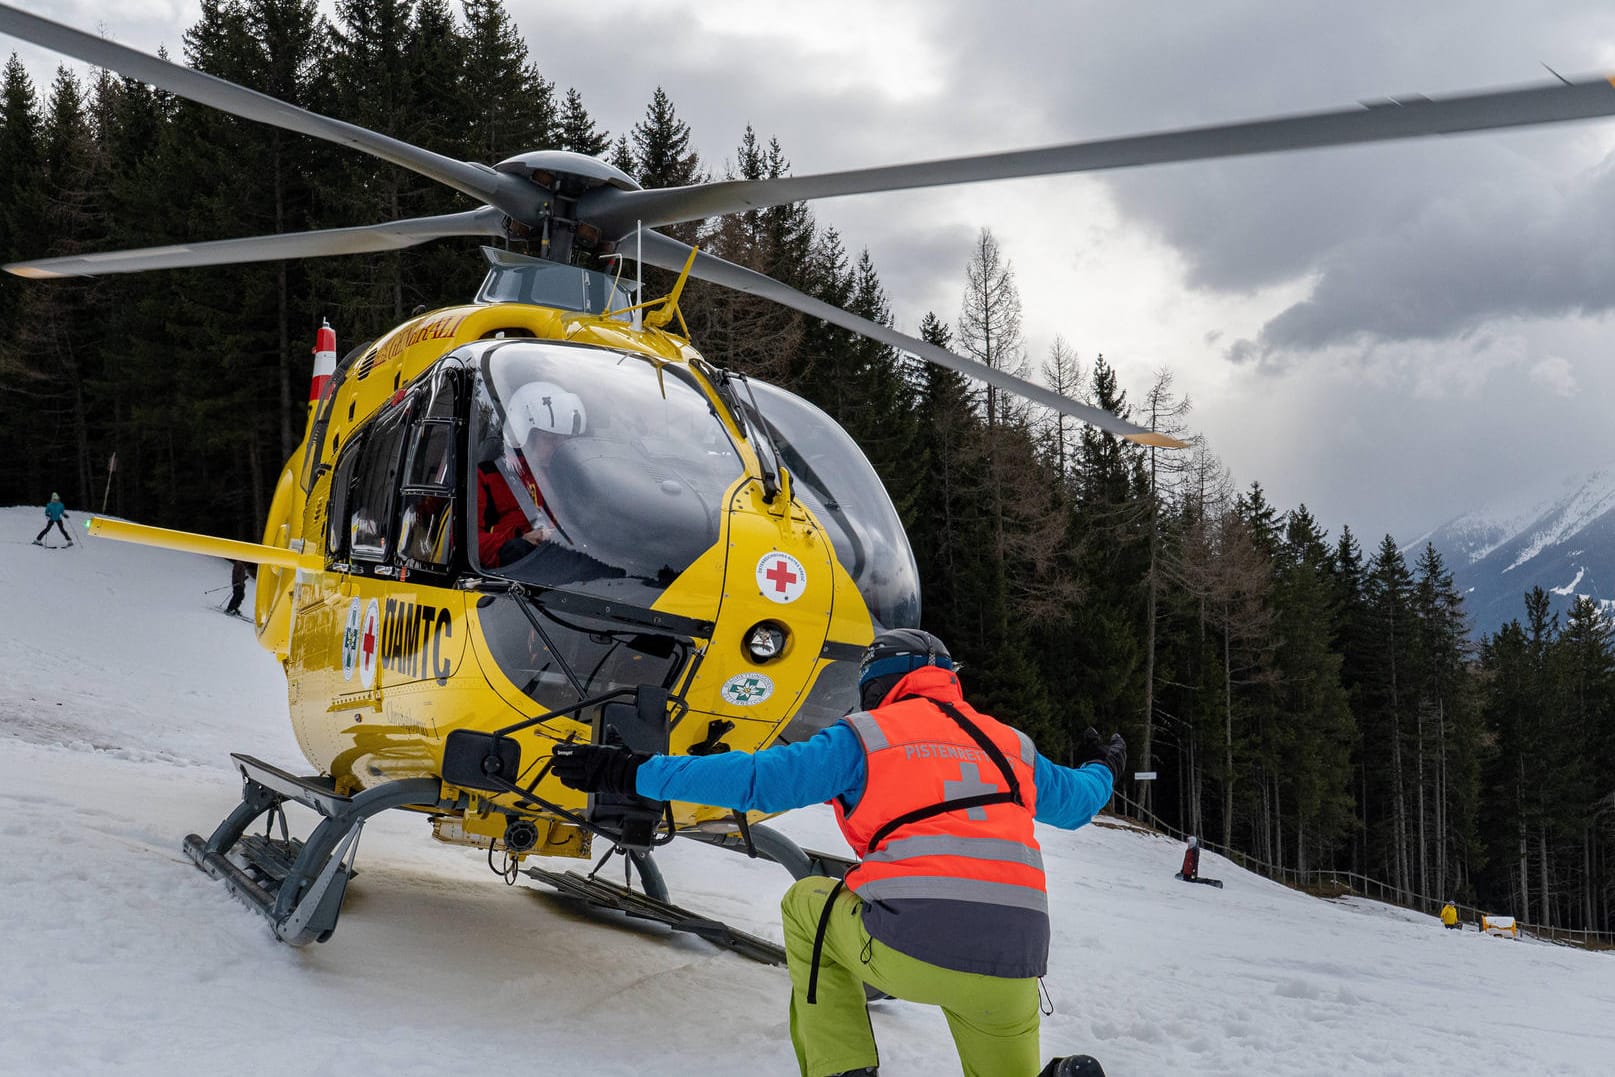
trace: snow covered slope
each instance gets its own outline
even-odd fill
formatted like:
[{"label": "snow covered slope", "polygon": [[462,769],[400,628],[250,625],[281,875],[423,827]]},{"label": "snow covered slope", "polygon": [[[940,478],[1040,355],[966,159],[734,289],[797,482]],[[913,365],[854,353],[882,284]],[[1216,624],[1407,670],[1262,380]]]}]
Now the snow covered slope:
[{"label": "snow covered slope", "polygon": [[[433,843],[418,816],[379,817],[367,827],[344,915],[331,942],[299,950],[275,942],[262,922],[179,852],[186,832],[209,832],[238,799],[231,749],[304,770],[284,715],[284,685],[276,664],[255,646],[250,626],[212,611],[229,576],[224,563],[90,540],[83,549],[48,551],[27,545],[39,525],[33,508],[0,510],[0,822],[0,1074],[430,1075],[501,1070],[537,1075],[744,1075],[793,1073],[783,972],[653,928],[624,929],[583,916],[526,886],[505,887],[475,852]],[[1182,846],[1126,827],[1096,824],[1074,833],[1043,830],[1056,921],[1048,987],[1057,1012],[1044,1022],[1044,1054],[1091,1051],[1118,1077],[1166,1074],[1609,1074],[1615,1045],[1615,956],[1445,931],[1432,919],[1368,902],[1321,902],[1242,872],[1208,853],[1202,870],[1227,882],[1221,891],[1174,881]],[[790,881],[780,867],[682,841],[658,855],[677,902],[778,940],[777,900]],[[942,1017],[933,1010],[890,1000],[874,1006],[884,1077],[922,1077],[958,1072]],[[845,851],[827,811],[816,807],[786,816],[778,824],[808,847]]]}]

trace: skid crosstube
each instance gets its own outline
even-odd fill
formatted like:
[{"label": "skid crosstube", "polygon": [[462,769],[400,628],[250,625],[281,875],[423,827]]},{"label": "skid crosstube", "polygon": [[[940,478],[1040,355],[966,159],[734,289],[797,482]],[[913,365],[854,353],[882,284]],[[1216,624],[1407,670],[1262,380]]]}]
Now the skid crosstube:
[{"label": "skid crosstube", "polygon": [[[276,936],[293,946],[326,941],[334,930],[348,880],[353,874],[353,858],[364,821],[382,811],[403,806],[438,806],[442,783],[430,778],[395,780],[347,797],[336,792],[331,778],[299,777],[249,756],[232,754],[244,782],[242,801],[206,840],[193,833],[184,840],[184,851],[203,871],[224,881],[229,890],[267,918]],[[302,804],[323,817],[307,840],[245,834],[257,819],[269,812],[271,824],[286,800]]]},{"label": "skid crosstube", "polygon": [[563,896],[594,908],[618,911],[634,918],[661,923],[674,930],[690,933],[756,961],[777,966],[786,964],[785,950],[777,944],[735,929],[717,921],[612,882],[588,876],[576,871],[553,872],[537,867],[525,869],[524,873],[534,879],[552,886]]}]

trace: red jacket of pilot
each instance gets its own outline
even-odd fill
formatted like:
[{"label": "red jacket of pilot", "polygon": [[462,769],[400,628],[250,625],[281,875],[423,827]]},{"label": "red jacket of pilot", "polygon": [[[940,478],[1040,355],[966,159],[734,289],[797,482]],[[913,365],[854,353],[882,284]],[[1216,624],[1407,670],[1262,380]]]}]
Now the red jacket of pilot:
[{"label": "red jacket of pilot", "polygon": [[[485,566],[501,565],[500,551],[508,543],[530,530],[534,525],[518,502],[504,477],[493,462],[484,462],[478,466],[478,562]],[[545,500],[534,481],[526,484],[535,506],[542,509]]]}]

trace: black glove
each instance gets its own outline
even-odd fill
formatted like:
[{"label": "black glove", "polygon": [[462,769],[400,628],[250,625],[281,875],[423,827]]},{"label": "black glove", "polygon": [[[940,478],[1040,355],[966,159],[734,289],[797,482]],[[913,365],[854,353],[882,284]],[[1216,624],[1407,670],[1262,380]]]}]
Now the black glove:
[{"label": "black glove", "polygon": [[637,770],[644,761],[650,758],[648,754],[635,752],[621,745],[562,744],[555,749],[552,756],[551,773],[566,786],[590,793],[635,794]]},{"label": "black glove", "polygon": [[1114,733],[1108,742],[1101,741],[1099,733],[1092,726],[1085,731],[1077,752],[1077,763],[1079,767],[1088,763],[1097,762],[1104,763],[1113,775],[1113,788],[1118,787],[1126,765],[1127,753],[1126,744],[1120,733]]}]

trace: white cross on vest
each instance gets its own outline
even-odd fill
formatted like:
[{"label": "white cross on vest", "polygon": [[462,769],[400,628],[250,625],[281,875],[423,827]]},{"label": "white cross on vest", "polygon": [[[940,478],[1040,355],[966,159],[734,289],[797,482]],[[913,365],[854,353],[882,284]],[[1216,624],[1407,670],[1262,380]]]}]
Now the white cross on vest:
[{"label": "white cross on vest", "polygon": [[[1001,792],[997,785],[983,781],[977,763],[960,762],[960,781],[944,781],[943,786],[944,798],[950,800],[983,794]],[[987,821],[987,813],[985,807],[978,806],[967,809],[967,818],[977,821]]]}]

